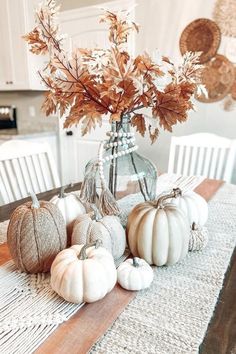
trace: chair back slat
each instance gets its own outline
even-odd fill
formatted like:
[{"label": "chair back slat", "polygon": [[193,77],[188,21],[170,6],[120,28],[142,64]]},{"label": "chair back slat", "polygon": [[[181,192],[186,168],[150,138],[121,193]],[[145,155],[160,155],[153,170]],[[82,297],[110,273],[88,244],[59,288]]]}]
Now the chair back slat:
[{"label": "chair back slat", "polygon": [[216,176],[216,171],[217,163],[219,152],[220,149],[217,146],[213,151],[211,162],[209,174],[209,178],[213,178],[212,179]]},{"label": "chair back slat", "polygon": [[0,146],[0,202],[7,203],[27,196],[29,192],[39,193],[61,186],[56,167],[50,148],[47,144],[39,144],[22,141],[12,140],[1,145]]},{"label": "chair back slat", "polygon": [[24,176],[22,173],[20,163],[20,159],[12,159],[11,164],[12,162],[12,167],[18,183],[19,187],[20,197],[22,198],[27,194],[27,190],[25,181]]},{"label": "chair back slat", "polygon": [[229,139],[212,134],[206,133],[200,133],[187,136],[179,137],[172,137],[171,142],[168,168],[168,172],[186,175],[200,175],[211,178],[222,179],[228,182],[231,181],[233,170],[235,164],[236,148],[236,142]]}]

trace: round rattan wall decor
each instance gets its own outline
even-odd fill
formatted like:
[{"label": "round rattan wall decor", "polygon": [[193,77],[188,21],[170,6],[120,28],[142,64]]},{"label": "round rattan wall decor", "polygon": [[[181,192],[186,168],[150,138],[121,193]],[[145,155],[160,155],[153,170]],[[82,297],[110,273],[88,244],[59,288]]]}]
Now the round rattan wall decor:
[{"label": "round rattan wall decor", "polygon": [[202,82],[205,86],[208,93],[208,98],[204,96],[200,96],[196,97],[199,101],[207,103],[214,102],[218,101],[222,99],[229,93],[230,93],[235,79],[235,67],[225,56],[221,55],[217,55],[212,59],[207,63],[206,63],[202,73]]},{"label": "round rattan wall decor", "polygon": [[198,51],[202,52],[200,58],[200,62],[204,63],[211,59],[216,53],[219,47],[221,38],[221,33],[219,28],[217,24],[213,21],[209,19],[202,18],[195,20],[188,25],[184,30],[181,35],[180,40],[180,49],[182,56],[186,51],[198,52]]}]

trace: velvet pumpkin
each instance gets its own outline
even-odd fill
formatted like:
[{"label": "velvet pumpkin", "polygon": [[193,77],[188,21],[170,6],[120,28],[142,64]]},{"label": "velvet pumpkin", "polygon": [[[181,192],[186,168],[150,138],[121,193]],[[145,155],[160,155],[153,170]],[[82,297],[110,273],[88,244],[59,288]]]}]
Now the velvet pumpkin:
[{"label": "velvet pumpkin", "polygon": [[86,245],[75,245],[59,253],[52,264],[51,271],[51,285],[53,290],[59,295],[66,300],[73,303],[93,302],[102,299],[106,294],[112,290],[116,283],[117,279],[117,274],[116,269],[112,255],[103,247],[101,247],[102,243],[100,239],[93,243]]},{"label": "velvet pumpkin", "polygon": [[128,243],[133,256],[142,258],[150,264],[153,264],[158,266],[167,265],[172,265],[182,260],[186,255],[188,251],[189,237],[189,226],[185,214],[177,207],[172,203],[167,204],[166,200],[178,197],[182,192],[178,189],[172,191],[172,193],[161,196],[157,201],[150,201],[138,204],[131,212],[128,217],[127,229]]}]

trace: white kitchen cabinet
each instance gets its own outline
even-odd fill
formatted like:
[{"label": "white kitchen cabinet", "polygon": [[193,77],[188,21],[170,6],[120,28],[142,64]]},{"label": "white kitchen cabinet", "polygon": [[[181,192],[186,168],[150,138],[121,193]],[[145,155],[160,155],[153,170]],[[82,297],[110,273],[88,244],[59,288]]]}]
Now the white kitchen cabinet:
[{"label": "white kitchen cabinet", "polygon": [[1,45],[0,58],[0,91],[29,90],[45,90],[41,83],[37,72],[43,65],[45,58],[42,56],[33,55],[28,49],[28,45],[22,38],[22,36],[34,28],[34,13],[35,7],[38,3],[38,0],[1,0],[0,23],[0,41]]},{"label": "white kitchen cabinet", "polygon": [[[119,0],[99,5],[100,9],[94,6],[66,11],[60,14],[61,32],[67,34],[70,39],[67,40],[67,48],[69,49],[71,45],[75,47],[86,48],[107,48],[109,43],[108,40],[108,25],[98,22],[103,11],[102,8],[108,8],[112,11],[118,11],[122,9],[130,9],[134,4],[134,0]],[[101,140],[106,139],[106,132],[111,128],[107,116],[103,121],[102,128],[98,127],[89,134],[84,137],[81,136],[80,127],[73,127],[67,130],[63,130],[63,118],[59,124],[59,132],[60,162],[62,174],[62,183],[65,184],[73,182],[77,182],[83,180],[85,166],[90,159],[97,157],[98,149]],[[135,42],[134,38],[129,43],[129,52],[134,53],[134,44]]]}]

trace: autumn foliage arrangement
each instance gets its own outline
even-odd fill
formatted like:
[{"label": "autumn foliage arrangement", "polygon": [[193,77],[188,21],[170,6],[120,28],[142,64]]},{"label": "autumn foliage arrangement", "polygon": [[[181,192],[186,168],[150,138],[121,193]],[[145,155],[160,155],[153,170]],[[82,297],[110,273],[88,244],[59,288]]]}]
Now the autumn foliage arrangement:
[{"label": "autumn foliage arrangement", "polygon": [[147,131],[152,142],[156,141],[160,127],[172,132],[172,126],[179,122],[183,122],[187,120],[189,110],[193,108],[192,97],[196,90],[201,90],[201,67],[198,61],[199,53],[187,53],[183,59],[183,64],[176,68],[167,57],[156,55],[152,57],[146,52],[133,58],[127,50],[128,39],[133,31],[138,32],[140,28],[133,22],[129,21],[127,12],[114,13],[106,11],[100,21],[108,24],[109,30],[109,41],[110,45],[108,49],[97,49],[75,48],[69,52],[63,49],[64,36],[60,34],[57,18],[59,8],[54,0],[47,0],[36,10],[36,26],[31,32],[24,36],[25,40],[29,43],[31,52],[38,55],[47,54],[49,59],[47,65],[39,73],[42,80],[48,89],[42,108],[47,116],[59,110],[61,116],[67,114],[64,124],[65,128],[81,123],[82,135],[86,134],[98,125],[102,124],[103,115],[109,115],[110,122],[121,122],[123,115],[131,114],[131,123],[143,137]]}]

